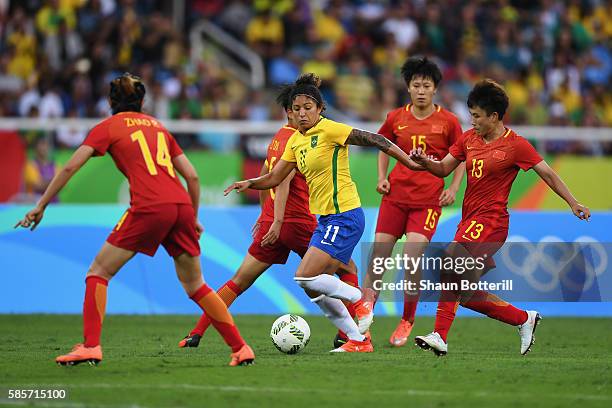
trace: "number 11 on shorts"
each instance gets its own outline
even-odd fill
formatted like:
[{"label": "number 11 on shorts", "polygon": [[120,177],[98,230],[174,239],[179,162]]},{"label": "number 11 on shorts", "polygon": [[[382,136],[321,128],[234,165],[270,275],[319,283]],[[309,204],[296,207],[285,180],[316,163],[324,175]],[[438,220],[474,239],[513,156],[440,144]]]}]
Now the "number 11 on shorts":
[{"label": "number 11 on shorts", "polygon": [[323,239],[326,241],[333,227],[334,230],[333,234],[330,240],[332,243],[334,242],[336,237],[339,230],[339,226],[328,225],[326,232]]}]

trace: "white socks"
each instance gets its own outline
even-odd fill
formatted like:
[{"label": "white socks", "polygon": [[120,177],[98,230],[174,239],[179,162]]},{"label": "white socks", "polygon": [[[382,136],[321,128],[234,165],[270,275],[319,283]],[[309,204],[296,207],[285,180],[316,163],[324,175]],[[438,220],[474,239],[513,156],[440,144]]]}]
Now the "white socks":
[{"label": "white socks", "polygon": [[363,341],[366,337],[360,333],[357,325],[350,315],[346,307],[342,301],[325,295],[322,295],[310,300],[317,304],[323,312],[326,317],[340,330],[344,332],[350,340]]},{"label": "white socks", "polygon": [[346,283],[334,276],[326,274],[322,274],[312,278],[307,278],[295,277],[294,280],[303,288],[326,295],[333,298],[349,301],[349,302],[353,303],[361,299],[361,290]]}]

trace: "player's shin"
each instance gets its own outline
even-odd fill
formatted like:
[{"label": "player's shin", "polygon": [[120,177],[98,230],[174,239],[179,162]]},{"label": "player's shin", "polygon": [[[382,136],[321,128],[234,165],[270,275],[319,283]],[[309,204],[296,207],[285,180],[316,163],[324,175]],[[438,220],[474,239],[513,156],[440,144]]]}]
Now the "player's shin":
[{"label": "player's shin", "polygon": [[230,346],[233,352],[240,350],[245,343],[241,336],[225,303],[208,285],[203,284],[197,291],[190,296],[193,301],[197,303],[200,307],[207,315],[211,321],[211,323],[220,334],[228,346]]},{"label": "player's shin", "polygon": [[[234,301],[242,292],[242,291],[232,280],[228,280],[217,292],[218,295],[228,308]],[[200,318],[193,330],[189,334],[190,336],[196,334],[202,336],[211,324],[211,320],[206,313],[203,313]]]},{"label": "player's shin", "polygon": [[359,333],[359,329],[354,321],[350,316],[347,309],[344,305],[342,301],[325,295],[321,295],[311,300],[312,302],[317,304],[324,314],[337,328],[345,333],[350,340],[363,341],[365,336]]},{"label": "player's shin", "polygon": [[402,320],[407,321],[414,324],[415,317],[418,301],[418,296],[410,295],[405,295],[403,309]]},{"label": "player's shin", "polygon": [[[451,292],[444,292],[440,295],[442,299],[438,304],[434,327],[434,332],[438,333],[446,343],[447,335],[454,320],[459,303],[459,296]],[[458,300],[451,300],[453,296]]]},{"label": "player's shin", "polygon": [[[356,274],[348,273],[343,273],[339,275],[339,277],[341,281],[350,285],[356,288],[359,288],[358,280],[358,276]],[[345,305],[351,317],[354,318],[355,316],[355,309],[352,303],[345,301]]]},{"label": "player's shin", "polygon": [[104,318],[106,305],[108,281],[100,276],[91,275],[86,278],[86,286],[85,297],[83,307],[83,315],[84,347],[97,347],[100,343],[101,329]]}]

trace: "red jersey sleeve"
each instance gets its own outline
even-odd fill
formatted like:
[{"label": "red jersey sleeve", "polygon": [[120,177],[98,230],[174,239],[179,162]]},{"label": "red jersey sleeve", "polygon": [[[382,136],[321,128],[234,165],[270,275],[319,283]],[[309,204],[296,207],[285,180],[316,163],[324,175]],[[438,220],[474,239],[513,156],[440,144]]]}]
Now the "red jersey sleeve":
[{"label": "red jersey sleeve", "polygon": [[94,148],[94,156],[103,156],[107,151],[110,145],[110,136],[106,122],[102,122],[95,126],[89,133],[85,139],[82,144]]},{"label": "red jersey sleeve", "polygon": [[393,124],[397,115],[396,110],[393,110],[387,114],[386,120],[382,125],[378,131],[378,133],[384,136],[392,142],[396,144],[396,137],[393,131]]},{"label": "red jersey sleeve", "polygon": [[182,154],[183,154],[183,151],[175,139],[171,134],[167,132],[168,137],[169,151],[171,157],[173,158]]},{"label": "red jersey sleeve", "polygon": [[449,149],[449,153],[458,160],[461,161],[465,161],[466,159],[466,153],[464,145],[465,137],[465,133],[464,133],[457,138],[455,142]]},{"label": "red jersey sleeve", "polygon": [[521,137],[517,137],[517,142],[515,146],[515,162],[518,167],[525,171],[529,170],[534,166],[542,161],[543,159],[532,145],[525,139]]}]

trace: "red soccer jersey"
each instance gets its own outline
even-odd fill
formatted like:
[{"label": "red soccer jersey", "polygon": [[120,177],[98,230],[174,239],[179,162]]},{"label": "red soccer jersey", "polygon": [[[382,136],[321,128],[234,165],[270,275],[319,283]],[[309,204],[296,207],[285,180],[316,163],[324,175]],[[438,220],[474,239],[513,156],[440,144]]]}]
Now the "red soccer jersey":
[{"label": "red soccer jersey", "polygon": [[91,130],[83,143],[95,149],[94,156],[102,156],[108,151],[118,168],[128,179],[130,190],[130,205],[135,208],[164,203],[179,203],[192,204],[190,197],[181,183],[172,163],[172,158],[183,153],[173,137],[157,119],[145,114],[134,112],[123,112],[114,115],[102,121]]},{"label": "red soccer jersey", "polygon": [[487,144],[474,130],[470,128],[450,149],[450,154],[458,160],[466,162],[467,182],[467,187],[464,198],[462,212],[462,221],[480,217],[495,220],[498,226],[507,228],[509,216],[507,209],[508,199],[512,184],[518,173],[519,169],[526,171],[543,160],[536,150],[528,141],[508,128],[503,136]]},{"label": "red soccer jersey", "polygon": [[[316,223],[316,217],[310,213],[309,204],[309,191],[308,186],[304,177],[298,170],[290,184],[290,189],[285,208],[284,222],[305,222]],[[269,171],[271,171],[281,157],[285,149],[286,143],[296,130],[288,125],[286,125],[277,132],[269,144],[266,162]],[[270,189],[270,196],[265,200],[260,220],[267,221],[273,222],[274,218],[274,205],[275,189]]]},{"label": "red soccer jersey", "polygon": [[[446,156],[450,148],[462,134],[461,127],[456,117],[450,112],[437,105],[435,111],[428,117],[422,120],[415,118],[410,109],[411,104],[391,111],[378,132],[390,140],[407,153],[419,147],[424,148],[426,155],[433,155],[436,159],[440,160]],[[439,197],[443,190],[444,180],[426,172],[412,170],[397,162],[388,178],[391,185],[390,193],[384,197],[384,199],[402,203],[418,208],[439,205]]]}]

